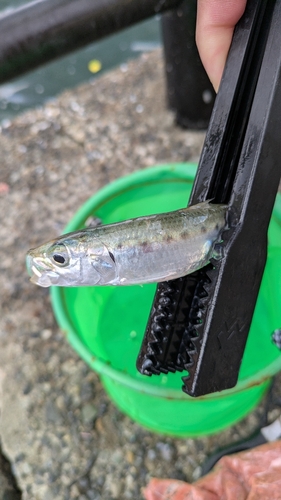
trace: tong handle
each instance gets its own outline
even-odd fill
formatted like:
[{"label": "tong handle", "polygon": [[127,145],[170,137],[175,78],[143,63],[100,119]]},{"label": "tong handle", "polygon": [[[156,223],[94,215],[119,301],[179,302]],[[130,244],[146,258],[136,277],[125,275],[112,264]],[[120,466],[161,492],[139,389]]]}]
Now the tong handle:
[{"label": "tong handle", "polygon": [[159,284],[156,294],[137,365],[141,372],[149,375],[162,372],[188,370],[189,376],[183,377],[184,385],[183,390],[193,397],[233,387],[236,383],[267,255],[267,230],[280,178],[281,166],[280,116],[278,110],[281,97],[280,75],[281,65],[281,0],[248,0],[245,13],[236,28],[221,85],[216,101],[208,130],[190,200],[192,204],[212,198],[217,203],[228,203],[228,230],[223,233],[224,257],[200,270],[179,280]]}]

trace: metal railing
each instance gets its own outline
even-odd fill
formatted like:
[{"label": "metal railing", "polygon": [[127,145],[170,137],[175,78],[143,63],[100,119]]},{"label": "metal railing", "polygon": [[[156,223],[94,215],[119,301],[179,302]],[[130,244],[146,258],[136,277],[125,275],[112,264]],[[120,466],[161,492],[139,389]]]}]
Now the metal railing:
[{"label": "metal railing", "polygon": [[36,0],[0,17],[0,84],[5,82],[52,60],[155,15],[162,14],[162,27],[165,53],[168,90],[168,102],[171,108],[175,110],[177,122],[189,128],[206,128],[208,123],[214,100],[214,93],[199,58],[195,42],[196,0]]}]

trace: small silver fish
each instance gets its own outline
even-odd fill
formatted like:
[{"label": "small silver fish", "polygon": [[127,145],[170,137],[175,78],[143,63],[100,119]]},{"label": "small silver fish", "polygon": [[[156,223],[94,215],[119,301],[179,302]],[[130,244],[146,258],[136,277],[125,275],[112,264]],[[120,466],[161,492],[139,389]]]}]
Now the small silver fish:
[{"label": "small silver fish", "polygon": [[214,245],[219,242],[222,231],[226,226],[226,206],[204,202],[187,208],[171,212],[141,217],[107,225],[101,225],[94,228],[88,228],[69,233],[29,251],[26,258],[27,268],[33,283],[45,287],[53,285],[60,286],[124,285],[140,284],[165,281],[181,277],[190,273],[206,265],[214,255]]}]

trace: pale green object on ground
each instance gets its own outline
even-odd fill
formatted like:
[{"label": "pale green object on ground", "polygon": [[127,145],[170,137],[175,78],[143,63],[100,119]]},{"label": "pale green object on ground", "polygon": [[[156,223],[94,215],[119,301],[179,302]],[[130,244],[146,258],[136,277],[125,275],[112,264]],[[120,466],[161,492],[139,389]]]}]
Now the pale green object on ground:
[{"label": "pale green object on ground", "polygon": [[[269,255],[247,344],[243,359],[237,386],[230,390],[194,399],[181,392],[182,381],[180,373],[149,377],[139,374],[135,366],[137,356],[144,333],[156,286],[152,284],[127,287],[91,287],[69,288],[52,287],[51,291],[53,308],[59,324],[67,333],[67,337],[72,346],[87,363],[100,374],[104,387],[117,406],[136,421],[153,430],[163,433],[184,436],[198,436],[217,432],[231,425],[246,415],[257,405],[270,383],[270,378],[281,369],[281,353],[271,342],[271,332],[281,327],[281,311],[279,307],[281,288],[281,197],[278,194],[269,230]],[[133,217],[178,209],[186,205],[190,194],[196,169],[195,164],[170,164],[143,170],[120,179],[102,189],[81,208],[64,231],[69,232],[82,227],[89,216],[93,215],[101,219],[103,223],[115,222]]]}]

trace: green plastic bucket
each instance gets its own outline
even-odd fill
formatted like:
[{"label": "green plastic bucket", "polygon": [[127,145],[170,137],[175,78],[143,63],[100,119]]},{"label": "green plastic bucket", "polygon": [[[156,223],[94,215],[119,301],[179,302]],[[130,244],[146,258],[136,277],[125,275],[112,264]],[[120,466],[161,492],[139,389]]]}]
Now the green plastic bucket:
[{"label": "green plastic bucket", "polygon": [[[100,376],[106,391],[119,408],[140,424],[158,432],[183,436],[198,436],[216,432],[229,426],[243,417],[256,406],[269,386],[271,377],[281,369],[281,352],[271,343],[271,335],[274,330],[281,327],[280,295],[281,291],[281,196],[278,194],[269,230],[269,250],[267,263],[243,359],[237,386],[233,389],[194,399],[181,392],[182,381],[180,373],[148,377],[137,373],[135,364],[145,329],[155,291],[156,285],[121,287],[110,287],[52,288],[51,292],[53,309],[58,322],[67,335],[69,342],[78,353]],[[133,217],[177,209],[187,204],[196,170],[196,164],[170,164],[143,170],[120,179],[102,189],[84,204],[65,229],[67,233],[82,227],[90,215],[98,216],[105,224]]]}]

